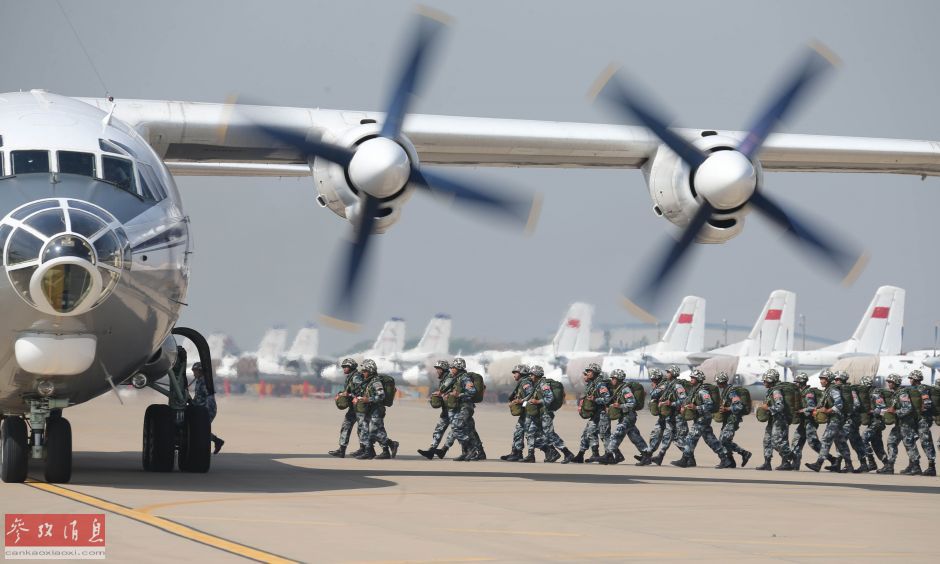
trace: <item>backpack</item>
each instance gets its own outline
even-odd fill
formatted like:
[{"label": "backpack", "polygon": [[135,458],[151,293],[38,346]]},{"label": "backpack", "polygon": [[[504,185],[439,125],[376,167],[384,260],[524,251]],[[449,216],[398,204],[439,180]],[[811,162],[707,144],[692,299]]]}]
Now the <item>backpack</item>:
[{"label": "backpack", "polygon": [[632,382],[627,382],[623,385],[629,386],[633,394],[636,401],[636,406],[635,410],[639,411],[643,409],[646,401],[646,394],[644,386],[638,382],[630,381]]},{"label": "backpack", "polygon": [[821,407],[822,395],[822,390],[815,388],[811,387],[807,387],[802,391],[801,402],[801,407],[805,409],[809,407],[809,405],[806,399],[809,395],[812,395],[814,400],[814,405],[817,407]]},{"label": "backpack", "polygon": [[854,385],[852,388],[856,396],[858,397],[860,405],[859,410],[855,412],[864,414],[868,412],[869,407],[871,403],[871,396],[872,386]]},{"label": "backpack", "polygon": [[548,378],[544,378],[544,382],[550,386],[553,399],[553,401],[545,407],[550,411],[556,411],[565,404],[565,392],[563,384],[556,380]]},{"label": "backpack", "polygon": [[716,412],[720,406],[721,402],[721,394],[720,390],[716,384],[708,383],[703,383],[702,386],[706,388],[708,392],[712,399]]},{"label": "backpack", "polygon": [[800,424],[800,416],[799,409],[802,404],[802,393],[794,382],[781,382],[772,389],[779,390],[782,394],[784,399],[784,403],[791,416],[790,424]]},{"label": "backpack", "polygon": [[741,401],[744,405],[744,409],[741,415],[749,415],[752,410],[752,403],[751,396],[749,391],[746,387],[740,386],[733,386],[729,392],[729,397],[732,390],[740,396]]},{"label": "backpack", "polygon": [[385,396],[383,403],[384,407],[390,407],[393,405],[397,391],[396,383],[393,377],[383,374],[377,374],[382,384],[384,390]]},{"label": "backpack", "polygon": [[484,398],[486,387],[482,375],[474,372],[470,372],[466,374],[472,379],[476,392],[472,398],[472,402],[476,404],[482,402]]}]

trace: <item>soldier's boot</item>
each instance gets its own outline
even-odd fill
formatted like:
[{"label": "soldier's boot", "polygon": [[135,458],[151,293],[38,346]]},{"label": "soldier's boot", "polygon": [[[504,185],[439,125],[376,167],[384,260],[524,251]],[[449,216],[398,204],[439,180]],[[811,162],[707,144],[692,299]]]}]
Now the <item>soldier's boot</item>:
[{"label": "soldier's boot", "polygon": [[937,476],[936,472],[935,461],[929,461],[927,468],[923,471],[922,475],[927,476]]},{"label": "soldier's boot", "polygon": [[482,443],[477,450],[476,448],[476,454],[473,460],[478,461],[485,461],[487,458],[485,451],[482,445]]},{"label": "soldier's boot", "polygon": [[385,460],[393,458],[390,451],[390,446],[383,446],[382,452],[375,457],[376,460]]},{"label": "soldier's boot", "polygon": [[765,460],[764,464],[755,468],[757,470],[766,471],[770,471],[773,469],[772,466],[772,459],[768,457],[765,457]]},{"label": "soldier's boot", "polygon": [[393,459],[397,457],[398,449],[399,449],[400,443],[396,441],[390,441],[390,445],[389,446],[391,454],[391,456]]},{"label": "soldier's boot", "polygon": [[522,458],[522,454],[520,450],[513,448],[511,453],[500,457],[501,460],[512,462],[520,460]]},{"label": "soldier's boot", "polygon": [[592,456],[585,461],[587,463],[591,463],[600,462],[601,458],[602,458],[599,452],[599,447],[595,446],[596,447],[592,447]]},{"label": "soldier's boot", "polygon": [[434,454],[440,459],[444,459],[445,456],[448,450],[448,446],[443,448],[435,449],[435,453]]},{"label": "soldier's boot", "polygon": [[781,471],[787,471],[792,470],[792,466],[789,457],[783,457],[782,462],[778,466],[774,468],[774,470]]},{"label": "soldier's boot", "polygon": [[613,451],[613,452],[615,459],[614,465],[615,464],[625,461],[625,457],[619,448],[618,448]]},{"label": "soldier's boot", "polygon": [[646,466],[652,464],[652,458],[651,454],[647,452],[643,452],[639,458],[639,461],[634,465],[641,466]]},{"label": "soldier's boot", "polygon": [[645,455],[642,451],[640,454],[634,455],[634,459],[639,462],[642,461]]},{"label": "soldier's boot", "polygon": [[599,463],[603,465],[610,465],[615,464],[615,457],[612,452],[609,451],[600,457]]},{"label": "soldier's boot", "polygon": [[911,465],[911,470],[909,475],[922,475],[923,473],[920,466],[919,462]]},{"label": "soldier's boot", "polygon": [[419,449],[417,450],[418,454],[428,459],[428,460],[432,460],[438,450],[434,448],[430,448],[426,450]]},{"label": "soldier's boot", "polygon": [[575,457],[575,456],[567,447],[563,447],[562,452],[564,455],[564,459],[562,460],[562,464],[566,464],[570,462],[572,462]]},{"label": "soldier's boot", "polygon": [[844,462],[844,467],[841,471],[841,473],[858,473],[854,467],[852,462],[851,459],[845,459]]},{"label": "soldier's boot", "polygon": [[365,452],[365,449],[361,444],[358,449],[349,454],[349,456],[353,458],[357,458]]},{"label": "soldier's boot", "polygon": [[475,461],[479,459],[480,453],[478,447],[470,447],[466,460],[467,461]]},{"label": "soldier's boot", "polygon": [[585,451],[583,450],[579,450],[578,454],[571,458],[570,462],[575,463],[584,463],[584,455]]},{"label": "soldier's boot", "polygon": [[867,473],[869,470],[868,462],[867,461],[867,457],[860,457],[859,466],[853,469],[851,473]]},{"label": "soldier's boot", "polygon": [[827,455],[826,460],[827,461],[832,465],[834,465],[839,459],[839,458],[832,455]]},{"label": "soldier's boot", "polygon": [[732,456],[729,454],[727,455],[721,455],[720,463],[714,467],[717,469],[736,468],[736,464]]},{"label": "soldier's boot", "polygon": [[345,458],[346,446],[340,445],[337,449],[329,451],[328,455],[340,458]]},{"label": "soldier's boot", "polygon": [[684,454],[679,460],[671,461],[670,464],[678,467],[683,468],[689,467],[689,460],[691,457]]},{"label": "soldier's boot", "polygon": [[805,466],[811,470],[818,473],[821,470],[822,466],[822,460],[817,460],[817,462],[813,463],[806,463]]},{"label": "soldier's boot", "polygon": [[661,466],[662,463],[665,455],[665,452],[661,452],[660,454],[656,456],[651,458],[651,462],[656,464],[657,466]]},{"label": "soldier's boot", "polygon": [[696,467],[697,463],[693,452],[689,457],[688,463],[688,467]]},{"label": "soldier's boot", "polygon": [[830,460],[830,465],[826,467],[826,470],[833,472],[839,472],[843,460],[842,457],[838,457],[833,460]]},{"label": "soldier's boot", "polygon": [[742,463],[741,461],[741,466],[744,468],[752,456],[752,455],[751,451],[745,451],[741,453]]},{"label": "soldier's boot", "polygon": [[894,463],[887,461],[885,461],[882,468],[877,470],[876,474],[894,474]]},{"label": "soldier's boot", "polygon": [[560,459],[562,455],[555,447],[550,446],[544,448],[545,456],[544,462],[549,463],[553,463]]},{"label": "soldier's boot", "polygon": [[462,450],[461,454],[454,459],[454,461],[465,461],[468,459],[470,452],[470,448],[469,450],[467,446],[461,444],[461,450]]},{"label": "soldier's boot", "polygon": [[370,460],[376,458],[376,453],[373,447],[369,447],[364,449],[362,453],[358,456],[356,456],[356,459],[363,460]]},{"label": "soldier's boot", "polygon": [[534,451],[534,449],[530,448],[527,453],[526,457],[522,459],[521,458],[521,462],[526,463],[535,463],[536,461]]}]

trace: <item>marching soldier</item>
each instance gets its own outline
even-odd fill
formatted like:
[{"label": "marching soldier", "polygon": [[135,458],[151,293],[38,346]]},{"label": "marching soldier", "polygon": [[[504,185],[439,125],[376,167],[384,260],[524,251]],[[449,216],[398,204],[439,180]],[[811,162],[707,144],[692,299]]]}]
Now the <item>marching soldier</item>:
[{"label": "marching soldier", "polygon": [[[816,472],[820,471],[823,462],[827,460],[833,441],[839,453],[846,462],[846,471],[853,471],[850,451],[842,430],[843,423],[842,416],[846,408],[840,389],[834,385],[833,373],[827,369],[820,374],[820,383],[823,388],[823,397],[821,402],[812,413],[815,418],[820,413],[826,421],[826,426],[821,441],[819,454],[816,463],[805,463],[806,467]],[[839,469],[835,463],[827,468],[838,473]]]},{"label": "marching soldier", "polygon": [[551,385],[544,376],[544,369],[539,365],[531,367],[530,371],[537,391],[531,401],[540,406],[540,424],[541,438],[546,457],[544,462],[555,462],[564,454],[563,464],[571,462],[575,456],[566,446],[564,442],[554,429],[554,421],[555,413],[550,407],[554,402],[555,396]]},{"label": "marching soldier", "polygon": [[[370,359],[365,359],[362,364],[361,371],[366,381],[364,393],[352,401],[356,403],[363,403],[367,404],[366,419],[368,423],[368,433],[367,452],[355,458],[362,459],[387,459],[394,458],[397,454],[399,443],[390,439],[387,434],[385,427],[384,420],[386,413],[384,402],[386,396],[384,386],[379,376],[375,362]],[[373,445],[377,442],[382,446],[383,452],[376,457]]]},{"label": "marching soldier", "polygon": [[919,370],[913,370],[908,376],[912,396],[916,394],[920,395],[920,411],[917,423],[917,436],[928,460],[928,466],[922,473],[926,476],[936,476],[936,469],[935,465],[936,453],[933,443],[931,428],[935,411],[938,406],[934,406],[931,397],[929,387],[922,384],[924,374]]},{"label": "marching soldier", "polygon": [[451,364],[451,373],[456,380],[455,388],[448,394],[451,425],[456,440],[460,443],[463,453],[453,460],[458,461],[467,461],[485,458],[483,451],[483,446],[476,431],[473,419],[474,407],[473,398],[477,391],[473,379],[466,371],[466,363],[464,359],[457,357]]},{"label": "marching soldier", "polygon": [[339,448],[328,452],[329,455],[341,458],[345,456],[350,435],[354,424],[357,426],[357,433],[360,445],[358,450],[350,453],[351,457],[356,457],[364,453],[366,449],[367,432],[364,413],[357,413],[351,400],[362,394],[362,388],[365,381],[360,372],[357,371],[358,364],[353,358],[346,358],[341,363],[341,367],[346,377],[343,390],[337,394],[337,400],[341,397],[346,398],[349,406],[345,413],[339,436]]},{"label": "marching soldier", "polygon": [[861,385],[870,388],[870,398],[869,405],[863,406],[868,415],[868,424],[862,436],[862,440],[865,447],[866,467],[867,472],[878,470],[875,459],[876,455],[884,464],[886,460],[883,438],[883,432],[886,427],[883,415],[878,411],[886,408],[893,398],[893,392],[882,388],[873,386],[874,379],[867,375],[861,378]]},{"label": "marching soldier", "polygon": [[[793,379],[801,391],[801,408],[799,416],[799,424],[795,427],[791,448],[794,459],[793,465],[798,469],[801,465],[803,447],[808,443],[811,449],[817,453],[820,451],[820,442],[817,431],[818,425],[812,415],[817,406],[817,393],[822,393],[808,385],[808,376],[805,372],[801,372]],[[830,463],[834,464],[836,459],[830,456]]]},{"label": "marching soldier", "polygon": [[[890,374],[885,379],[887,387],[882,397],[883,405],[873,397],[873,418],[878,415],[887,426],[887,419],[892,416],[895,422],[888,434],[886,456],[883,462],[883,467],[876,472],[879,474],[894,474],[894,466],[898,453],[898,445],[902,440],[903,419],[899,412],[901,408],[905,406],[910,410],[911,402],[909,393],[901,388],[901,377],[897,374]],[[911,460],[917,459],[919,468],[919,455],[917,451],[915,442],[904,440],[905,447]]]},{"label": "marching soldier", "polygon": [[763,441],[764,463],[755,470],[771,471],[772,467],[771,463],[773,451],[777,450],[782,458],[782,463],[774,470],[798,470],[793,464],[793,454],[789,447],[788,430],[791,415],[787,407],[783,393],[778,387],[779,379],[779,372],[774,369],[768,369],[762,379],[765,386],[768,390],[768,396],[766,402],[766,406],[769,416],[765,429]]},{"label": "marching soldier", "polygon": [[450,425],[450,420],[448,411],[444,405],[442,397],[453,389],[455,381],[449,370],[450,366],[448,361],[440,360],[435,363],[435,368],[439,382],[438,390],[431,394],[432,405],[439,405],[440,412],[438,421],[434,429],[430,446],[427,450],[417,449],[419,454],[430,460],[436,455],[442,460],[453,441],[453,433],[449,436],[444,448],[438,449],[445,432]]},{"label": "marching soldier", "polygon": [[[650,438],[646,452],[633,457],[638,461],[636,465],[641,466],[650,465],[652,462],[652,455],[660,446],[666,425],[666,416],[660,413],[657,417],[650,434]],[[666,390],[666,384],[662,372],[658,369],[654,368],[649,371],[649,378],[652,385],[649,400],[652,411],[654,402],[658,407],[658,400],[664,399],[664,394]]]},{"label": "marching soldier", "polygon": [[597,362],[589,364],[582,374],[585,384],[585,397],[580,401],[593,403],[594,407],[591,417],[587,420],[581,438],[579,452],[571,462],[584,463],[584,454],[589,447],[592,451],[592,455],[586,462],[600,462],[599,442],[605,443],[609,437],[610,422],[606,412],[606,407],[610,400],[609,382],[601,377],[601,367]]},{"label": "marching soldier", "polygon": [[514,462],[522,460],[526,428],[526,413],[521,407],[523,403],[529,400],[535,390],[529,377],[529,367],[523,364],[519,364],[513,367],[512,374],[517,384],[509,399],[510,405],[519,405],[520,416],[518,415],[513,429],[511,453],[500,457],[501,460]]},{"label": "marching soldier", "polygon": [[694,452],[700,436],[720,459],[719,468],[724,468],[732,466],[727,453],[715,436],[711,427],[713,414],[718,410],[717,402],[720,398],[713,398],[708,388],[705,385],[705,373],[697,369],[692,371],[691,376],[692,388],[690,392],[690,399],[685,408],[694,410],[695,416],[692,428],[687,438],[682,456],[679,460],[671,462],[671,464],[683,468],[696,466]]},{"label": "marching soldier", "polygon": [[611,435],[605,448],[605,454],[601,464],[615,464],[624,460],[624,455],[620,452],[619,447],[625,437],[629,437],[630,440],[641,454],[641,461],[647,461],[651,457],[647,451],[647,445],[636,426],[637,416],[636,411],[637,401],[630,386],[625,384],[625,374],[623,370],[615,369],[610,373],[611,386],[613,390],[611,406],[620,410],[620,416],[616,428]]},{"label": "marching soldier", "polygon": [[719,412],[723,414],[722,425],[719,435],[719,441],[727,454],[726,460],[719,464],[717,468],[735,468],[736,464],[731,453],[738,453],[742,459],[741,466],[744,467],[752,456],[751,452],[744,449],[734,442],[734,437],[744,414],[749,410],[749,406],[745,405],[745,399],[734,388],[729,385],[729,377],[727,373],[721,371],[716,377],[716,382],[721,393]]},{"label": "marching soldier", "polygon": [[847,441],[856,454],[859,460],[859,467],[852,470],[855,473],[867,472],[866,449],[860,434],[862,403],[855,389],[848,393],[844,391],[850,389],[848,372],[840,371],[833,375],[837,385],[842,386],[843,392],[843,400],[846,405],[846,411],[843,430]]},{"label": "marching soldier", "polygon": [[665,388],[659,401],[660,411],[665,407],[671,413],[664,418],[664,430],[662,435],[661,448],[658,455],[650,460],[660,466],[669,447],[674,441],[678,448],[682,450],[688,435],[688,426],[685,420],[680,415],[682,408],[689,399],[689,395],[684,383],[677,379],[680,371],[677,365],[671,365],[666,371],[666,379]]},{"label": "marching soldier", "polygon": [[526,405],[526,411],[524,412],[525,440],[528,446],[527,455],[520,461],[526,463],[532,463],[536,462],[534,452],[536,448],[540,448],[545,453],[546,461],[553,461],[554,448],[550,449],[553,455],[549,455],[549,451],[545,446],[541,426],[541,400],[537,398],[538,382],[544,375],[544,371],[541,366],[534,365],[529,368],[525,382],[527,387],[523,393],[528,393],[523,401]]}]

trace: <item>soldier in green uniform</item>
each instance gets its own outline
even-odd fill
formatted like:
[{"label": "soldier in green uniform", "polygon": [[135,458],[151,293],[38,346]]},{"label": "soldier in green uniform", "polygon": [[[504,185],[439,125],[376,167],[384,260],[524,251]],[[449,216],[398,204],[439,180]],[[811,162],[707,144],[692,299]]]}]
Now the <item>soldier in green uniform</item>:
[{"label": "soldier in green uniform", "polygon": [[343,389],[336,397],[338,401],[343,397],[348,406],[345,413],[339,436],[339,445],[337,449],[329,451],[329,455],[341,458],[345,456],[348,443],[353,425],[357,425],[357,435],[359,439],[360,448],[349,455],[355,457],[365,452],[367,433],[364,414],[356,411],[351,399],[360,395],[365,381],[360,372],[357,371],[358,364],[353,358],[346,358],[341,363],[341,367],[346,377]]},{"label": "soldier in green uniform", "polygon": [[448,360],[440,360],[435,363],[435,368],[439,382],[438,389],[431,394],[430,402],[432,406],[436,405],[440,412],[438,421],[432,434],[432,442],[427,450],[417,449],[419,454],[430,460],[436,455],[442,460],[453,441],[453,433],[448,439],[448,443],[442,448],[438,448],[445,433],[450,424],[449,412],[443,403],[443,396],[450,392],[455,384],[455,380],[450,373]]}]

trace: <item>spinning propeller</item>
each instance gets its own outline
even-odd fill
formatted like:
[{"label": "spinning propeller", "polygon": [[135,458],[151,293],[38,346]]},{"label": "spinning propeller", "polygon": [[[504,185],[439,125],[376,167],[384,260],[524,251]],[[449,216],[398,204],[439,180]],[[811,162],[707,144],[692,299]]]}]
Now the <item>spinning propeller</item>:
[{"label": "spinning propeller", "polygon": [[755,162],[765,141],[812,83],[833,66],[835,61],[832,55],[817,47],[809,52],[802,64],[765,108],[736,148],[706,153],[667,126],[668,121],[621,77],[616,68],[610,68],[598,79],[593,92],[626,114],[639,120],[682,160],[689,169],[690,183],[700,197],[701,205],[678,240],[670,243],[662,258],[638,291],[628,293],[624,303],[634,314],[647,320],[656,320],[651,312],[657,301],[660,291],[675,272],[706,223],[714,213],[728,213],[749,205],[785,230],[794,241],[809,249],[851,283],[867,262],[867,254],[855,252],[839,244],[803,219],[794,210],[788,210],[760,190]]},{"label": "spinning propeller", "polygon": [[338,279],[336,297],[328,314],[323,315],[324,321],[346,329],[356,329],[356,300],[364,263],[382,201],[396,197],[408,186],[436,195],[444,196],[456,203],[474,206],[528,230],[532,229],[537,219],[540,201],[538,197],[522,200],[502,196],[476,183],[455,178],[439,172],[423,169],[409,155],[400,142],[403,123],[419,86],[432,47],[448,21],[445,15],[423,8],[419,13],[414,41],[403,62],[402,69],[391,93],[380,133],[350,148],[295,133],[289,130],[261,125],[256,126],[274,139],[295,149],[310,159],[316,157],[335,163],[343,168],[351,184],[358,193],[359,202],[350,219],[354,226],[354,234],[345,252],[346,258]]}]

